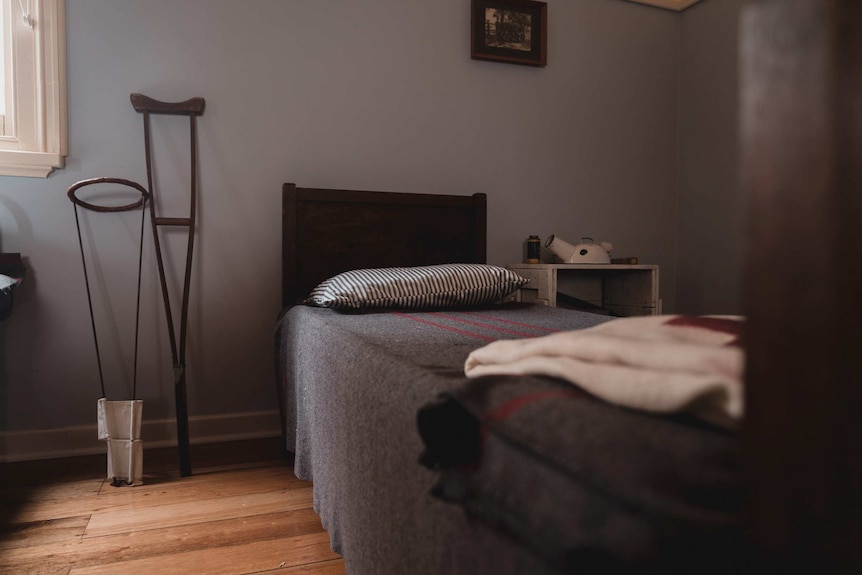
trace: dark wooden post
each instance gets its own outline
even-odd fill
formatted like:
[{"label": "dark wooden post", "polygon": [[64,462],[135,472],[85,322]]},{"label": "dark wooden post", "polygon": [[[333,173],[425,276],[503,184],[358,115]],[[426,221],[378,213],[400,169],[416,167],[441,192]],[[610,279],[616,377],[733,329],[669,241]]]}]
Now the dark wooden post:
[{"label": "dark wooden post", "polygon": [[862,573],[862,301],[862,21],[862,3],[857,0],[753,0],[746,5],[741,20],[740,70],[741,74],[742,186],[748,201],[747,312],[750,318],[746,427],[743,436],[745,471],[750,488],[751,536],[769,566],[792,572],[827,573]]}]

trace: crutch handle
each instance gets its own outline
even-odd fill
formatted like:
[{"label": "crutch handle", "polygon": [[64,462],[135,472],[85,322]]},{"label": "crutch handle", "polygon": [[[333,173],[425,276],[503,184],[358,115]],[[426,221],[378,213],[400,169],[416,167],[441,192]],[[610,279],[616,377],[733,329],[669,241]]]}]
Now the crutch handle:
[{"label": "crutch handle", "polygon": [[202,115],[205,108],[205,100],[200,97],[196,97],[180,102],[171,103],[159,101],[139,93],[132,93],[130,97],[132,105],[137,112],[146,112],[166,114],[189,115]]}]

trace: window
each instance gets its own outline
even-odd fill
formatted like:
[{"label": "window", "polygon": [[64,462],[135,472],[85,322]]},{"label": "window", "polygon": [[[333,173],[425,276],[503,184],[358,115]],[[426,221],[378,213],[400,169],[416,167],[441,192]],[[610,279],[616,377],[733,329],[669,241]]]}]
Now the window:
[{"label": "window", "polygon": [[67,150],[65,52],[65,0],[0,0],[0,101],[0,175],[46,177],[53,169],[63,167]]}]

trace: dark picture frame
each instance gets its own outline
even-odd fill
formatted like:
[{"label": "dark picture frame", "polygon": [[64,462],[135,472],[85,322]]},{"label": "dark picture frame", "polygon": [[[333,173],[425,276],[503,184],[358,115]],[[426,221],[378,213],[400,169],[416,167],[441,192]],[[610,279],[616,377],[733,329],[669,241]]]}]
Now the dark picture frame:
[{"label": "dark picture frame", "polygon": [[471,23],[471,58],[475,59],[542,67],[547,65],[547,3],[530,0],[472,0]]}]

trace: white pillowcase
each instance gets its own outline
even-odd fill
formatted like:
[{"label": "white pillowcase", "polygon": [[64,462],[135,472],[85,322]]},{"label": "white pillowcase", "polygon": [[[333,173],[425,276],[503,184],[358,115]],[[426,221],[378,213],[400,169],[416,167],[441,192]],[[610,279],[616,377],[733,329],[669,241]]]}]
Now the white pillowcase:
[{"label": "white pillowcase", "polygon": [[0,275],[0,292],[4,292],[8,290],[19,283],[17,279],[1,274]]}]

